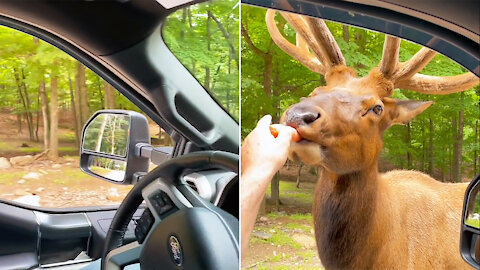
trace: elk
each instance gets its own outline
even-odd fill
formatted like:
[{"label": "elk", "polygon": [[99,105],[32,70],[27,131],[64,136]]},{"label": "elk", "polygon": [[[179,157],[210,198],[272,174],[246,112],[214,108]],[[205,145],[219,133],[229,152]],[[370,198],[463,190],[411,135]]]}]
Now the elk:
[{"label": "elk", "polygon": [[398,100],[390,98],[395,87],[428,94],[447,94],[466,90],[478,84],[480,80],[472,73],[444,77],[428,76],[419,73],[437,53],[424,47],[406,62],[398,62],[400,39],[386,34],[382,58],[378,66],[372,69],[366,77],[358,78],[352,68],[347,67],[342,53],[323,20],[284,12],[279,12],[296,32],[296,44],[290,43],[280,32],[275,22],[276,11],[268,10],[266,16],[267,29],[277,46],[312,71],[324,76],[327,85],[315,88],[308,97],[289,107],[283,114],[281,123],[294,127],[303,139],[292,144],[288,158],[320,167],[319,179],[315,189],[313,211],[315,238],[320,259],[326,269],[465,269],[469,268],[459,254],[459,235],[463,198],[467,183],[452,184],[439,182],[427,175],[417,171],[397,170],[382,174],[378,172],[377,161],[383,145],[382,136],[385,130],[395,124],[405,124],[429,107],[434,102],[407,100]]}]

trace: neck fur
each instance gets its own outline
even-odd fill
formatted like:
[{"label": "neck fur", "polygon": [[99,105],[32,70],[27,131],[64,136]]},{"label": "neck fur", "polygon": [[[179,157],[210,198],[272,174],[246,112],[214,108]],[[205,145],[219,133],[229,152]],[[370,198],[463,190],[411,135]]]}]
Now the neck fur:
[{"label": "neck fur", "polygon": [[[377,195],[377,177],[378,175],[377,166],[365,170],[344,175],[338,175],[324,168],[321,172],[319,180],[316,187],[313,211],[315,234],[319,255],[323,265],[328,269],[347,269],[353,266],[361,266],[356,263],[358,257],[365,253],[363,251],[366,247],[375,216],[375,212]],[[369,253],[373,253],[371,249]]]}]

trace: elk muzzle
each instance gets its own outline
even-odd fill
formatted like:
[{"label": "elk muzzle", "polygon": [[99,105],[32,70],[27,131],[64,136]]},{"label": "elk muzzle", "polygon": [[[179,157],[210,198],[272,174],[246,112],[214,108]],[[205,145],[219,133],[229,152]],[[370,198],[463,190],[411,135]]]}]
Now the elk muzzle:
[{"label": "elk muzzle", "polygon": [[315,106],[304,101],[296,104],[292,106],[285,112],[284,119],[285,124],[289,126],[293,127],[297,129],[302,126],[306,126],[310,125],[317,120],[321,118],[321,114],[319,110],[317,110]]}]

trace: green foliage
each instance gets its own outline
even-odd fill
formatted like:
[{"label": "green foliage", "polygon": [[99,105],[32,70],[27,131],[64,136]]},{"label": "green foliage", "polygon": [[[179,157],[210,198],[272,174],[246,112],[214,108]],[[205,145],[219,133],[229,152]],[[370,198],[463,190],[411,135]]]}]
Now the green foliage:
[{"label": "green foliage", "polygon": [[[479,136],[475,137],[475,124],[480,118],[480,86],[462,93],[440,96],[430,96],[414,92],[396,89],[393,97],[397,98],[421,100],[433,100],[435,104],[412,121],[410,125],[411,139],[409,143],[406,139],[407,135],[407,126],[394,126],[384,134],[384,151],[382,156],[386,163],[396,167],[408,168],[407,153],[411,154],[411,169],[428,171],[429,138],[433,137],[433,173],[436,178],[449,179],[450,169],[453,162],[453,140],[452,117],[457,117],[463,109],[465,122],[463,132],[463,171],[465,177],[472,177],[474,172],[473,163],[475,153],[480,156]],[[264,53],[271,52],[273,60],[273,65],[271,81],[272,85],[272,93],[265,93],[264,77],[265,63],[260,55],[253,50],[243,35],[241,44],[242,50],[241,102],[242,106],[242,138],[249,134],[263,114],[271,114],[275,120],[291,105],[298,102],[300,98],[308,95],[313,89],[324,84],[324,78],[320,75],[312,72],[277,47],[272,41],[265,24],[265,9],[242,5],[242,25],[247,31],[253,45]],[[348,65],[354,69],[359,76],[367,75],[370,70],[378,65],[382,55],[384,34],[348,26],[349,41],[345,41],[343,37],[345,27],[340,23],[326,22],[329,28],[342,51]],[[421,72],[422,74],[442,76],[457,75],[467,71],[453,61],[442,55],[437,55]],[[419,50],[421,46],[402,40],[399,56],[400,61],[406,61]],[[295,31],[284,20],[281,16],[276,16],[277,24],[288,40],[295,43]],[[430,118],[434,124],[434,129],[431,135],[429,128]]]},{"label": "green foliage", "polygon": [[239,102],[238,98],[239,80],[238,46],[239,42],[238,29],[239,21],[238,12],[239,8],[238,1],[232,0],[214,0],[181,9],[170,15],[165,22],[163,29],[163,36],[168,47],[182,63],[209,92],[235,119],[239,120]]}]

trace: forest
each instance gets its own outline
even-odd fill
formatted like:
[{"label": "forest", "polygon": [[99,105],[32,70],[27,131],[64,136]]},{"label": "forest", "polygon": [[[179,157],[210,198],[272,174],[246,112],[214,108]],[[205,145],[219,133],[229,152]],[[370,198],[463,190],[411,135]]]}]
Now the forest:
[{"label": "forest", "polygon": [[[427,95],[396,88],[393,98],[423,100],[431,100],[436,103],[406,126],[394,126],[384,134],[384,148],[380,162],[380,169],[387,170],[398,168],[413,169],[425,172],[442,181],[468,181],[480,172],[480,87],[477,86],[465,92],[441,96]],[[242,6],[242,17],[241,28],[242,70],[241,85],[242,127],[242,139],[254,128],[257,121],[265,114],[272,114],[274,122],[278,121],[281,114],[286,108],[308,94],[316,87],[324,84],[324,78],[320,75],[312,72],[277,47],[270,37],[265,24],[265,9],[247,6]],[[348,66],[353,67],[359,76],[364,76],[374,67],[378,65],[381,58],[385,34],[370,31],[333,22],[326,22],[345,58]],[[461,74],[468,71],[445,56],[439,54],[422,70],[422,74],[445,76]],[[399,61],[406,61],[422,47],[407,41],[402,41],[399,57]],[[295,43],[295,32],[281,16],[276,16],[277,24],[289,41]]]},{"label": "forest", "polygon": [[170,15],[164,26],[163,36],[168,47],[191,73],[228,113],[238,121],[239,117],[239,21],[239,2],[234,0],[214,0],[184,8]]},{"label": "forest", "polygon": [[[101,109],[118,109],[139,110],[130,101],[121,95],[111,86],[87,68],[64,52],[43,41],[23,33],[4,27],[0,27],[0,110],[3,115],[16,117],[17,129],[8,131],[12,139],[18,139],[23,134],[27,134],[25,146],[32,142],[43,142],[43,150],[48,150],[48,157],[53,160],[59,157],[59,125],[71,131],[76,148],[79,143],[83,125],[94,112]],[[60,123],[58,119],[67,119],[72,121]],[[1,139],[8,142],[9,137]]]},{"label": "forest", "polygon": [[[67,149],[74,154],[79,143],[82,129],[89,117],[97,110],[112,108],[139,111],[137,107],[94,73],[64,52],[37,38],[5,27],[0,27],[0,112],[3,116],[16,116],[16,130],[9,130],[1,139],[0,152],[6,148],[9,141],[15,140],[25,134],[28,147],[30,142],[42,142],[43,150],[52,161],[59,156],[59,139],[75,142],[74,146]],[[162,28],[162,34],[169,48],[221,105],[237,120],[239,112],[239,70],[238,3],[230,1],[211,1],[178,10],[169,16]],[[160,131],[156,142],[160,144],[170,144],[168,136]],[[59,134],[59,126],[67,130],[67,134]]]}]

